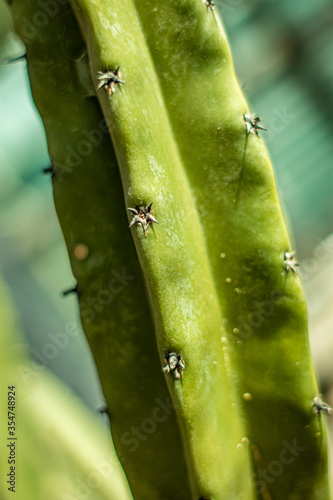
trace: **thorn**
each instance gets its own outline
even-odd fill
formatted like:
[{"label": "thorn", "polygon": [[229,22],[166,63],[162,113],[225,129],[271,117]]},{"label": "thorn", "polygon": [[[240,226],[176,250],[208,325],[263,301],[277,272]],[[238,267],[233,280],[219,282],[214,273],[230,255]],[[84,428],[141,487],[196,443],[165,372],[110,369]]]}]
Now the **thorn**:
[{"label": "thorn", "polygon": [[260,125],[258,124],[261,120],[261,118],[256,116],[255,114],[250,115],[248,114],[244,114],[243,116],[247,134],[248,134],[252,133],[256,135],[260,138],[259,131],[259,130],[263,130],[266,131],[267,129]]},{"label": "thorn", "polygon": [[202,1],[206,6],[206,7],[212,11],[212,9],[213,11],[216,5],[212,0],[202,0]]},{"label": "thorn", "polygon": [[115,92],[117,85],[121,84],[124,85],[124,83],[121,79],[121,73],[119,72],[120,66],[118,66],[115,71],[110,71],[104,72],[98,71],[97,74],[97,79],[100,81],[96,89],[97,91],[104,87],[108,94],[111,95]]},{"label": "thorn", "polygon": [[168,373],[172,372],[174,375],[174,377],[179,380],[182,374],[182,370],[186,370],[185,362],[179,353],[172,351],[170,351],[164,355],[163,359],[166,366],[162,367],[162,371]]},{"label": "thorn", "polygon": [[285,252],[284,257],[284,264],[285,268],[287,271],[292,270],[296,275],[297,273],[297,267],[301,266],[300,265],[295,258],[295,251],[291,251],[293,252]]},{"label": "thorn", "polygon": [[107,414],[110,418],[110,412],[108,407],[106,403],[105,402],[102,406],[97,409],[98,412],[102,414]]},{"label": "thorn", "polygon": [[5,58],[1,60],[1,64],[4,65],[11,64],[23,60],[21,59],[26,59],[27,61],[27,53],[24,54],[19,56],[18,56],[14,58]]},{"label": "thorn", "polygon": [[134,216],[136,217],[133,217],[131,222],[129,226],[127,227],[130,228],[136,224],[141,224],[141,222],[138,216]]},{"label": "thorn", "polygon": [[315,397],[313,401],[313,409],[316,415],[318,415],[322,412],[323,412],[328,415],[333,416],[333,408],[329,405],[321,400],[320,395],[319,397]]},{"label": "thorn", "polygon": [[147,220],[155,223],[158,224],[158,222],[155,218],[150,212],[147,216]]},{"label": "thorn", "polygon": [[52,164],[47,167],[45,167],[42,169],[42,173],[45,174],[52,174],[52,176],[55,175],[54,165]]},{"label": "thorn", "polygon": [[130,228],[134,225],[141,225],[143,230],[144,236],[146,236],[149,227],[152,222],[158,224],[158,222],[155,218],[151,209],[153,202],[146,206],[142,205],[135,208],[126,208],[134,214],[134,215],[130,223],[129,228]]},{"label": "thorn", "polygon": [[63,291],[62,293],[62,297],[63,295],[64,297],[71,294],[75,294],[79,295],[78,284],[77,284],[73,287]]}]

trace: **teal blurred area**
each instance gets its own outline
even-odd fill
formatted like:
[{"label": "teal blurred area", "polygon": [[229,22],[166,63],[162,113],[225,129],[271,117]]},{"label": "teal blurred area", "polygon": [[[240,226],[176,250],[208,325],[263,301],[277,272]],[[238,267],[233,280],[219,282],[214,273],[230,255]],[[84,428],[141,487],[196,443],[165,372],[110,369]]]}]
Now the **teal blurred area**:
[{"label": "teal blurred area", "polygon": [[[237,76],[253,112],[259,115],[268,131],[262,134],[272,156],[280,198],[299,259],[303,265],[303,280],[308,299],[310,318],[311,344],[316,368],[327,397],[333,398],[333,337],[332,333],[333,267],[333,203],[332,199],[333,165],[332,117],[333,113],[333,4],[331,0],[258,1],[240,0],[216,0],[217,8],[221,15],[231,43]],[[10,59],[24,54],[24,48],[11,29],[7,8],[0,2],[0,152],[2,193],[0,243],[5,279],[11,290],[24,327],[31,354],[37,362],[48,367],[74,389],[93,410],[102,405],[103,397],[90,352],[80,326],[76,296],[61,297],[61,291],[75,284],[53,204],[51,177],[40,173],[49,163],[44,129],[31,97],[25,59],[10,63]],[[74,338],[65,334],[74,322],[79,332]],[[67,346],[59,340],[67,337]]]}]

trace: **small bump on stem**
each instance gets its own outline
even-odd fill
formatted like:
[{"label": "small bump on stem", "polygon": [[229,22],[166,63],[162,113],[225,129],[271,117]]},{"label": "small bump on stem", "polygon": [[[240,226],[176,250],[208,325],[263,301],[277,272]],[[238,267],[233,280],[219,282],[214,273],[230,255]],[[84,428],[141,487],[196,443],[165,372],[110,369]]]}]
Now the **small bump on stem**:
[{"label": "small bump on stem", "polygon": [[74,248],[73,253],[74,258],[78,261],[82,261],[86,259],[89,253],[89,249],[88,246],[82,243],[77,243]]}]

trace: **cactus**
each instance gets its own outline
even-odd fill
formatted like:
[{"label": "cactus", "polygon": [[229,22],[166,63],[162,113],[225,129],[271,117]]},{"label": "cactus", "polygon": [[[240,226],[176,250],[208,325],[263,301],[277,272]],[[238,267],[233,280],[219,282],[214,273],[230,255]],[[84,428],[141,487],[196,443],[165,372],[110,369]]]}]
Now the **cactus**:
[{"label": "cactus", "polygon": [[324,499],[328,497],[325,441],[320,417],[311,408],[317,389],[309,354],[305,305],[295,259],[287,235],[276,194],[273,172],[262,140],[260,119],[250,113],[236,81],[226,37],[212,2],[197,0],[133,1],[73,0],[72,6],[56,4],[58,11],[32,35],[27,36],[27,22],[32,23],[40,8],[31,0],[15,0],[12,8],[16,27],[27,46],[29,72],[34,100],[44,121],[50,152],[55,203],[75,277],[82,322],[93,352],[109,408],[114,442],[135,499],[279,499]]}]

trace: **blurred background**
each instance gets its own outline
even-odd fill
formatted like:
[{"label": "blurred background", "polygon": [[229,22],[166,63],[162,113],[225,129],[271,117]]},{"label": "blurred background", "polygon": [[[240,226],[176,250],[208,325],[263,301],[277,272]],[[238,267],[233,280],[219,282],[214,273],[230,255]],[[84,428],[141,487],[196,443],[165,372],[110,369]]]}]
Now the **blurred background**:
[{"label": "blurred background", "polygon": [[[331,0],[251,0],[215,0],[229,37],[238,78],[253,112],[260,116],[268,131],[262,135],[272,156],[280,199],[301,268],[301,274],[308,302],[312,356],[323,398],[333,406],[333,168],[333,4]],[[44,128],[31,98],[25,59],[9,64],[9,59],[23,55],[24,47],[10,31],[10,19],[4,4],[0,3],[0,154],[2,195],[0,229],[0,250],[4,276],[26,336],[26,342],[32,357],[41,368],[47,367],[70,386],[93,411],[103,406],[103,396],[92,358],[80,326],[76,296],[62,297],[61,292],[75,285],[53,203],[51,177],[41,173],[49,164]],[[60,334],[72,329],[73,325],[79,334],[70,337],[65,349],[57,340]],[[328,432],[333,443],[332,418]]]}]

